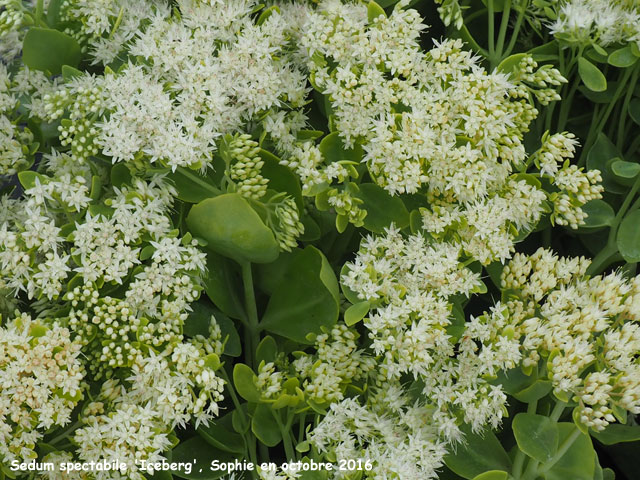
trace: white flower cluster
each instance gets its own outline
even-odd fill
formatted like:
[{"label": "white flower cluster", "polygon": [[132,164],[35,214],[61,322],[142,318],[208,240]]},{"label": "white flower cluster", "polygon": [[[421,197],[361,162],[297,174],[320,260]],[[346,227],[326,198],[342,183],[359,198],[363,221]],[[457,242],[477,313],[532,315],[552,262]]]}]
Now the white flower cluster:
[{"label": "white flower cluster", "polygon": [[[412,480],[437,478],[436,470],[443,465],[443,458],[447,451],[446,444],[438,440],[438,432],[431,419],[433,411],[416,404],[399,385],[394,385],[374,395],[387,398],[366,406],[361,405],[357,399],[351,398],[333,404],[327,414],[311,434],[310,439],[319,451],[327,454],[337,461],[353,459],[372,462],[373,469],[362,473],[367,478],[381,480],[391,478],[400,478],[404,480]],[[340,478],[337,473],[333,478]]]},{"label": "white flower cluster", "polygon": [[79,357],[81,344],[71,339],[71,331],[57,323],[47,320],[33,320],[27,313],[17,315],[0,328],[0,422],[0,455],[7,464],[14,460],[21,462],[37,458],[36,445],[50,429],[68,424],[71,420],[71,414],[76,405],[83,397],[85,370]]},{"label": "white flower cluster", "polygon": [[167,349],[157,355],[152,353],[139,359],[132,367],[132,376],[127,379],[132,385],[129,395],[140,405],[150,405],[156,410],[158,418],[170,421],[171,428],[179,425],[183,427],[194,417],[196,427],[201,423],[207,424],[213,417],[218,415],[218,402],[222,400],[223,380],[216,376],[214,369],[207,367],[207,356],[193,343],[178,343],[172,348]]},{"label": "white flower cluster", "polygon": [[[461,422],[468,424],[475,433],[489,425],[497,427],[505,413],[506,396],[500,387],[489,384],[485,379],[493,377],[501,370],[514,367],[520,360],[519,343],[508,329],[507,319],[498,308],[487,315],[465,322],[459,307],[453,300],[483,289],[479,276],[460,263],[461,246],[427,239],[420,234],[405,238],[397,229],[389,228],[383,236],[365,238],[354,262],[348,263],[342,277],[342,284],[361,300],[369,302],[370,310],[363,322],[370,340],[371,358],[366,357],[368,368],[370,359],[375,358],[375,368],[360,373],[370,376],[369,387],[361,400],[350,398],[332,404],[330,412],[313,432],[311,439],[320,450],[339,458],[368,458],[376,465],[367,478],[387,478],[391,474],[408,479],[434,478],[449,444],[462,440]],[[407,390],[405,384],[412,381],[414,386]]]},{"label": "white flower cluster", "polygon": [[87,176],[91,178],[88,168],[75,164],[67,155],[54,154],[45,157],[45,161],[51,169],[56,171],[56,176],[34,175],[33,185],[26,188],[23,198],[16,200],[4,196],[1,201],[4,207],[0,213],[0,285],[3,289],[11,291],[11,298],[21,292],[25,292],[28,299],[57,299],[63,290],[65,281],[72,270],[72,261],[68,251],[64,246],[65,241],[61,227],[68,222],[67,216],[85,209],[90,202]]},{"label": "white flower cluster", "polygon": [[150,463],[161,462],[164,458],[161,453],[167,450],[171,445],[166,426],[158,416],[157,412],[149,405],[132,404],[125,401],[117,403],[113,410],[108,413],[90,417],[86,419],[87,425],[77,430],[73,439],[78,444],[77,457],[84,462],[99,462],[105,459],[113,462],[118,461],[127,465],[127,469],[124,473],[117,470],[92,472],[95,480],[142,480],[146,478],[138,468],[136,463],[145,460]]},{"label": "white flower cluster", "polygon": [[505,304],[509,324],[522,344],[523,357],[522,364],[526,372],[537,368],[542,375],[546,371],[553,384],[555,396],[564,401],[572,400],[578,403],[580,422],[596,430],[601,430],[623,412],[640,413],[640,360],[637,355],[640,345],[640,276],[627,280],[620,272],[591,278],[584,274],[590,262],[584,258],[559,258],[548,250],[540,249],[531,256],[517,254],[503,270],[502,284],[507,300]]},{"label": "white flower cluster", "polygon": [[[114,161],[140,161],[143,157],[152,162],[160,162],[174,170],[178,167],[207,168],[211,163],[218,136],[244,129],[256,116],[272,109],[302,107],[307,93],[305,75],[287,58],[288,40],[283,19],[275,12],[259,25],[250,17],[255,3],[246,1],[212,2],[180,0],[179,14],[160,3],[149,5],[145,2],[99,2],[104,9],[95,8],[93,2],[73,1],[68,8],[79,14],[87,28],[100,33],[108,27],[115,14],[122,19],[114,32],[123,31],[121,37],[98,38],[105,43],[116,45],[102,48],[116,53],[127,43],[126,54],[144,61],[126,64],[116,72],[110,71],[99,77],[86,76],[69,81],[63,90],[49,99],[53,118],[68,112],[70,125],[62,125],[62,136],[71,139],[72,150],[90,154],[100,152]],[[138,13],[148,18],[140,32]],[[135,36],[128,33],[131,26],[136,31]],[[132,14],[131,25],[126,23]]]},{"label": "white flower cluster", "polygon": [[162,3],[143,0],[63,0],[60,4],[59,19],[66,23],[65,33],[75,38],[80,45],[83,52],[88,53],[93,57],[93,63],[108,64],[118,60],[119,56],[136,37],[141,27],[146,24],[150,13],[157,8],[162,8]]},{"label": "white flower cluster", "polygon": [[551,135],[547,133],[543,136],[541,148],[532,155],[533,160],[540,171],[541,176],[545,176],[560,190],[549,195],[549,199],[552,203],[554,208],[550,219],[560,225],[568,225],[575,230],[588,217],[581,207],[590,200],[601,198],[603,190],[601,172],[595,168],[584,173],[583,169],[569,163],[569,159],[573,158],[577,142],[574,135],[566,132]]},{"label": "white flower cluster", "polygon": [[[311,82],[329,99],[332,123],[347,147],[362,145],[365,162],[374,181],[393,194],[424,193],[431,207],[423,210],[425,230],[442,238],[455,234],[461,236],[464,250],[483,263],[510,258],[517,232],[529,230],[542,217],[547,196],[541,186],[515,173],[526,168],[523,137],[538,112],[530,102],[533,97],[543,104],[559,99],[554,87],[566,81],[556,70],[548,66],[540,67],[529,57],[524,57],[512,74],[486,72],[472,54],[464,49],[461,40],[446,40],[424,53],[417,42],[424,26],[415,10],[405,9],[400,1],[388,18],[382,15],[369,23],[364,5],[326,1],[314,12],[309,13],[300,42],[306,49]],[[309,142],[289,146],[283,161],[301,177],[305,194],[313,195],[326,190],[327,204],[359,226],[365,214],[349,188],[329,188],[332,181],[347,182],[353,174],[343,159],[325,159],[318,147]],[[279,128],[271,127],[282,138],[291,138],[300,127],[299,118],[281,119]]]},{"label": "white flower cluster", "polygon": [[32,152],[31,147],[34,141],[34,137],[30,130],[19,126],[18,121],[19,116],[16,112],[19,105],[16,81],[9,73],[6,66],[0,61],[0,178],[6,175],[12,175],[29,166]]},{"label": "white flower cluster", "polygon": [[550,24],[550,30],[556,37],[573,44],[580,44],[585,45],[593,42],[604,47],[612,45],[633,43],[640,47],[640,5],[632,0],[546,0],[555,10],[555,17]]},{"label": "white flower cluster", "polygon": [[367,375],[372,371],[376,364],[374,359],[358,348],[357,342],[359,335],[353,330],[344,325],[338,324],[333,327],[330,332],[318,335],[315,340],[314,355],[300,354],[293,364],[298,376],[303,379],[302,386],[305,394],[309,399],[318,404],[326,404],[342,400],[347,385],[354,384],[366,379]]}]

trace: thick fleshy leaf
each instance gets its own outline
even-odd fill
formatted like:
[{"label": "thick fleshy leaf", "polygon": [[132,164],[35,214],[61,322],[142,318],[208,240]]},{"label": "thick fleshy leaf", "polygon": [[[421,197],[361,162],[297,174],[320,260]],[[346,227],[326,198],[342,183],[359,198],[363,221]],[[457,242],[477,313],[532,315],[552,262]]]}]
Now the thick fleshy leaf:
[{"label": "thick fleshy leaf", "polygon": [[606,445],[613,445],[619,443],[632,442],[640,440],[640,426],[631,426],[616,424],[610,424],[602,431],[598,432],[592,431],[590,432],[593,438]]},{"label": "thick fleshy leaf", "polygon": [[611,164],[622,157],[621,153],[609,139],[601,132],[587,154],[587,166],[589,170],[597,169],[602,173],[602,184],[606,192],[622,194],[627,192],[629,188],[618,183],[611,169]]},{"label": "thick fleshy leaf", "polygon": [[632,162],[625,161],[620,159],[618,160],[614,160],[611,165],[611,169],[616,176],[621,177],[627,179],[632,179],[636,177],[640,171],[640,164]]},{"label": "thick fleshy leaf", "polygon": [[623,258],[630,263],[640,262],[640,210],[634,210],[625,216],[621,223],[617,234],[616,243]]},{"label": "thick fleshy leaf", "polygon": [[214,447],[221,450],[232,453],[241,454],[244,452],[244,441],[241,435],[233,431],[232,420],[232,412],[223,417],[214,421],[210,421],[208,425],[200,425],[196,431],[205,441]]},{"label": "thick fleshy leaf", "polygon": [[557,424],[548,417],[531,413],[519,413],[514,418],[512,425],[513,432],[519,448],[530,457],[542,462],[547,462],[554,456],[558,448],[559,433],[557,428]]},{"label": "thick fleshy leaf", "polygon": [[264,163],[261,173],[263,177],[269,180],[268,187],[279,192],[286,192],[294,199],[300,212],[303,212],[303,203],[301,187],[298,177],[287,167],[279,163],[280,159],[271,153],[265,150],[260,150],[259,155]]},{"label": "thick fleshy leaf", "polygon": [[216,252],[240,262],[267,263],[277,259],[279,252],[279,247],[271,229],[266,226],[260,217],[243,197],[235,193],[230,193],[207,199],[193,206],[187,217],[187,225],[194,236],[203,237],[208,243],[208,248]]},{"label": "thick fleshy leaf", "polygon": [[611,225],[615,217],[615,213],[612,207],[606,202],[600,199],[595,199],[586,203],[582,208],[587,215],[584,225],[579,226],[581,230],[593,230]]},{"label": "thick fleshy leaf", "polygon": [[215,173],[210,170],[206,175],[202,175],[196,171],[183,167],[179,167],[176,171],[167,174],[166,178],[172,182],[176,189],[178,194],[178,198],[183,201],[189,203],[197,203],[220,194],[220,190],[214,186],[216,182]]},{"label": "thick fleshy leaf", "polygon": [[345,312],[344,316],[345,322],[347,326],[351,326],[357,323],[365,317],[369,311],[370,307],[370,303],[368,301],[364,301],[350,306]]},{"label": "thick fleshy leaf", "polygon": [[54,75],[60,74],[63,65],[77,66],[80,61],[81,56],[80,47],[75,39],[57,30],[36,27],[32,27],[27,32],[24,39],[22,60],[24,64],[33,69],[47,71]]},{"label": "thick fleshy leaf", "polygon": [[259,441],[270,447],[273,447],[280,443],[282,439],[282,435],[273,414],[270,406],[266,404],[259,404],[254,411],[251,422],[251,429]]},{"label": "thick fleshy leaf", "polygon": [[607,82],[603,73],[592,63],[584,57],[580,57],[578,60],[578,71],[580,76],[586,87],[595,92],[605,91],[607,87]]},{"label": "thick fleshy leaf", "polygon": [[274,338],[268,335],[267,334],[260,342],[256,350],[256,363],[259,364],[263,361],[267,363],[273,362],[277,356],[278,350],[277,344]]},{"label": "thick fleshy leaf", "polygon": [[486,431],[481,435],[473,434],[468,426],[464,425],[461,428],[465,435],[466,443],[458,445],[456,450],[445,457],[445,463],[452,471],[466,479],[472,480],[474,477],[491,470],[496,470],[511,471],[511,460],[499,441],[491,431]]},{"label": "thick fleshy leaf", "polygon": [[322,139],[318,147],[321,152],[326,159],[331,162],[336,162],[342,160],[347,160],[359,163],[362,160],[363,152],[362,148],[357,142],[353,149],[346,149],[338,132],[332,132]]},{"label": "thick fleshy leaf", "polygon": [[483,473],[473,478],[473,480],[507,480],[509,476],[507,472],[500,470],[492,470]]},{"label": "thick fleshy leaf", "polygon": [[400,198],[392,196],[380,186],[372,183],[359,184],[359,189],[355,196],[363,200],[362,208],[368,212],[364,220],[364,227],[369,230],[375,233],[383,233],[385,228],[390,226],[392,222],[399,228],[403,228],[409,225],[409,212]]},{"label": "thick fleshy leaf", "polygon": [[214,252],[207,252],[207,274],[204,280],[205,291],[210,300],[224,313],[229,316],[236,319],[240,319],[244,317],[244,311],[243,302],[240,297],[242,294],[242,284],[237,265],[228,259]]},{"label": "thick fleshy leaf", "polygon": [[281,282],[272,294],[261,322],[261,327],[268,331],[301,343],[309,343],[307,335],[320,333],[323,326],[328,328],[336,323],[339,311],[337,298],[338,292],[337,280],[326,259],[320,251],[313,247],[309,246],[295,255],[283,277]]},{"label": "thick fleshy leaf", "polygon": [[196,436],[182,442],[171,451],[171,462],[187,464],[191,467],[188,470],[184,468],[172,471],[173,476],[176,477],[191,480],[214,480],[224,476],[225,472],[221,470],[210,470],[211,462],[215,460],[219,462],[234,462],[236,459],[241,460],[239,455],[217,449],[208,444],[201,436]]},{"label": "thick fleshy leaf", "polygon": [[518,400],[525,403],[530,403],[539,399],[545,396],[550,392],[552,388],[552,384],[550,381],[538,379],[532,384],[513,394],[514,397]]},{"label": "thick fleshy leaf", "polygon": [[238,363],[234,366],[233,373],[233,379],[234,385],[238,394],[247,401],[256,403],[260,401],[261,395],[255,384],[257,377],[253,371],[247,364]]},{"label": "thick fleshy leaf", "polygon": [[368,4],[368,19],[369,23],[373,23],[376,18],[380,16],[386,17],[386,14],[381,6],[372,0]]},{"label": "thick fleshy leaf", "polygon": [[626,46],[611,53],[608,58],[608,63],[614,66],[622,68],[626,68],[632,66],[639,59],[632,52],[630,46]]},{"label": "thick fleshy leaf", "polygon": [[528,53],[519,53],[517,54],[513,54],[501,61],[497,68],[500,71],[504,73],[512,73],[518,66],[522,59],[526,57]]},{"label": "thick fleshy leaf", "polygon": [[[558,461],[545,475],[546,480],[594,480],[596,454],[593,448],[591,440],[588,435],[580,434],[563,456]],[[562,445],[565,440],[574,432],[577,427],[572,423],[563,423],[557,423],[559,435],[559,440],[558,444]]]}]

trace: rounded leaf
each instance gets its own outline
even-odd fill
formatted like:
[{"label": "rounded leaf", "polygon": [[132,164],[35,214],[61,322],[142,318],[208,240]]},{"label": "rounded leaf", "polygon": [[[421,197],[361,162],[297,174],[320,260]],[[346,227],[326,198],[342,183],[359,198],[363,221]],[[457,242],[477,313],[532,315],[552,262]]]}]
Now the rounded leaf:
[{"label": "rounded leaf", "polygon": [[639,59],[632,52],[630,46],[626,46],[611,53],[608,57],[608,64],[621,68],[625,68],[633,65]]},{"label": "rounded leaf", "polygon": [[530,413],[519,413],[514,418],[512,425],[513,432],[519,448],[530,457],[541,462],[547,462],[554,456],[558,448],[559,435],[556,422],[552,421],[549,417]]},{"label": "rounded leaf", "polygon": [[602,444],[607,445],[611,445],[619,443],[640,441],[640,426],[630,426],[618,424],[610,424],[603,430],[599,432],[591,431],[591,435]]},{"label": "rounded leaf", "polygon": [[[275,419],[273,415],[273,411],[269,405],[265,404],[259,404],[256,408],[252,417],[251,424],[251,429],[260,442],[270,447],[273,447],[280,443],[282,439],[282,435]],[[280,413],[275,412],[276,415]]]},{"label": "rounded leaf", "polygon": [[256,403],[260,401],[261,395],[255,384],[257,377],[249,366],[238,362],[234,367],[233,372],[233,380],[236,390],[241,397],[250,402]]},{"label": "rounded leaf", "polygon": [[369,311],[370,307],[370,303],[368,301],[364,301],[350,306],[345,312],[344,316],[345,322],[347,326],[351,326],[357,323],[365,317]]},{"label": "rounded leaf", "polygon": [[402,200],[398,197],[394,197],[381,187],[372,183],[359,184],[359,190],[354,196],[363,200],[362,208],[367,211],[363,226],[367,229],[375,233],[384,233],[384,229],[393,223],[399,228],[403,228],[409,225],[410,218],[409,213]]},{"label": "rounded leaf", "polygon": [[462,425],[461,429],[465,435],[465,443],[458,445],[455,451],[445,456],[445,465],[455,473],[467,479],[472,479],[481,474],[491,470],[496,470],[511,471],[511,461],[508,455],[495,435],[490,431],[486,431],[481,435],[474,434],[468,425]]},{"label": "rounded leaf", "polygon": [[585,86],[591,90],[597,92],[605,91],[607,87],[607,82],[603,73],[592,63],[584,57],[580,57],[578,60],[578,72]]},{"label": "rounded leaf", "polygon": [[54,75],[60,74],[62,70],[63,65],[77,66],[80,61],[81,55],[80,47],[75,39],[57,30],[36,27],[32,27],[26,33],[23,44],[23,53],[22,62],[30,68],[43,71],[47,71]]},{"label": "rounded leaf", "polygon": [[330,327],[336,323],[339,311],[337,296],[338,292],[337,280],[323,254],[314,247],[309,246],[295,255],[283,275],[280,283],[272,294],[261,322],[261,327],[268,331],[301,343],[310,343],[306,336],[312,333],[317,334],[321,332],[321,327]]},{"label": "rounded leaf", "polygon": [[187,225],[194,236],[203,237],[208,243],[208,248],[239,262],[267,263],[275,260],[279,253],[279,247],[271,229],[264,224],[260,217],[243,197],[235,193],[230,193],[207,199],[192,207],[187,218]]},{"label": "rounded leaf", "polygon": [[614,174],[619,177],[627,179],[632,179],[636,177],[640,171],[640,164],[632,162],[621,160],[614,160],[611,164],[611,168]]},{"label": "rounded leaf", "polygon": [[508,480],[508,473],[504,471],[500,470],[492,470],[483,473],[473,478],[473,480]]},{"label": "rounded leaf", "polygon": [[[566,452],[551,469],[545,473],[545,480],[593,480],[595,471],[596,453],[593,448],[589,435],[580,434]],[[557,424],[559,435],[559,444],[562,445],[577,427],[572,423],[561,422]]]},{"label": "rounded leaf", "polygon": [[625,216],[620,225],[617,235],[616,242],[619,250],[624,260],[630,263],[640,262],[640,210],[634,210]]},{"label": "rounded leaf", "polygon": [[615,217],[615,213],[612,207],[606,202],[600,199],[595,199],[586,203],[581,209],[588,215],[585,221],[585,223],[579,227],[584,230],[601,228],[611,225]]}]

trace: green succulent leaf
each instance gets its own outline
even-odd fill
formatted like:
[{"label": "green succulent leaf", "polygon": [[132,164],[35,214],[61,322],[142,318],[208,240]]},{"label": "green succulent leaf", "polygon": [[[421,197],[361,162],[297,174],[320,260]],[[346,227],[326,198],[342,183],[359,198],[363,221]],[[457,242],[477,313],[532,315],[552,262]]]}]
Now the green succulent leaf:
[{"label": "green succulent leaf", "polygon": [[625,216],[620,225],[618,232],[617,231],[616,243],[621,255],[627,262],[631,263],[640,262],[640,210],[634,210]]},{"label": "green succulent leaf", "polygon": [[339,311],[338,304],[338,284],[335,276],[323,254],[314,247],[310,246],[302,250],[298,251],[294,256],[280,283],[272,294],[261,322],[261,327],[268,331],[285,337],[300,343],[309,343],[307,336],[311,333],[321,333],[321,327],[329,328],[336,323]]},{"label": "green succulent leaf", "polygon": [[474,434],[468,426],[464,425],[461,429],[465,435],[466,444],[458,445],[456,451],[445,456],[445,462],[448,468],[465,479],[472,480],[477,476],[491,470],[511,471],[511,461],[508,455],[495,435],[490,431],[485,431],[482,435]]},{"label": "green succulent leaf", "polygon": [[205,200],[192,207],[187,218],[187,225],[194,236],[201,237],[207,241],[209,248],[220,254],[240,262],[267,263],[277,259],[279,252],[279,247],[272,231],[264,223],[257,213],[241,195],[234,193],[229,193]]},{"label": "green succulent leaf", "polygon": [[547,462],[554,456],[558,448],[559,434],[556,423],[548,417],[531,413],[519,413],[513,418],[512,427],[515,438],[519,448],[530,457],[541,462]]},{"label": "green succulent leaf", "polygon": [[[273,447],[279,444],[282,440],[282,435],[275,419],[273,411],[269,405],[265,404],[258,404],[254,412],[251,421],[251,429],[260,442],[270,447]],[[275,412],[276,415],[280,413]]]},{"label": "green succulent leaf", "polygon": [[32,27],[27,32],[24,39],[22,61],[30,68],[43,71],[47,71],[54,75],[61,74],[63,64],[76,67],[80,61],[81,56],[80,47],[75,39],[57,30],[37,27]]},{"label": "green succulent leaf", "polygon": [[[573,480],[593,480],[595,471],[596,453],[593,448],[591,440],[588,435],[581,434],[571,445],[563,456],[546,472],[545,476],[546,480],[566,480],[570,478]],[[557,424],[559,438],[558,445],[562,445],[577,428],[573,423],[567,423],[563,422]]]},{"label": "green succulent leaf", "polygon": [[242,363],[238,363],[234,366],[233,373],[233,380],[236,390],[241,397],[250,402],[256,403],[260,401],[261,395],[255,384],[257,377],[253,371],[248,365]]},{"label": "green succulent leaf", "polygon": [[608,57],[608,63],[616,67],[622,68],[626,68],[631,66],[635,64],[638,59],[632,52],[630,46],[626,46],[611,53]]},{"label": "green succulent leaf", "polygon": [[213,447],[198,435],[182,442],[171,451],[171,462],[190,464],[192,465],[191,473],[187,473],[186,469],[182,468],[177,470],[172,471],[173,476],[180,478],[191,480],[215,480],[225,475],[225,472],[221,470],[214,471],[209,468],[212,461],[217,460],[220,462],[232,462],[243,458],[237,454],[228,452]]},{"label": "green succulent leaf", "polygon": [[367,211],[363,226],[367,229],[375,233],[384,233],[384,229],[393,223],[399,228],[404,228],[409,225],[409,213],[402,200],[398,197],[391,196],[388,192],[378,185],[370,183],[359,184],[359,189],[355,196],[363,201],[362,208]]},{"label": "green succulent leaf", "polygon": [[618,424],[610,424],[603,430],[599,432],[594,431],[590,431],[591,436],[603,444],[608,445],[613,445],[619,443],[640,441],[640,426],[630,426]]},{"label": "green succulent leaf", "polygon": [[607,88],[607,82],[603,73],[592,63],[584,57],[580,57],[578,60],[578,70],[580,77],[584,83],[585,86],[591,90],[597,92],[605,91]]},{"label": "green succulent leaf", "polygon": [[615,217],[615,213],[612,207],[606,201],[599,199],[595,199],[586,203],[581,209],[587,214],[587,217],[584,224],[580,226],[580,229],[585,230],[593,230],[608,226],[612,224]]}]

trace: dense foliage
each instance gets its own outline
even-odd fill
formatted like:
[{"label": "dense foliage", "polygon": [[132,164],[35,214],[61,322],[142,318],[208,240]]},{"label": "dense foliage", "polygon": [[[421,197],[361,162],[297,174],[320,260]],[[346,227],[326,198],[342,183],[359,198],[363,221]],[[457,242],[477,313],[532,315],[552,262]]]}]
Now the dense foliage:
[{"label": "dense foliage", "polygon": [[109,480],[251,478],[450,480],[631,480],[636,478],[640,438],[640,190],[640,6],[633,0],[425,0],[256,2],[247,0],[0,0],[0,478]]}]

